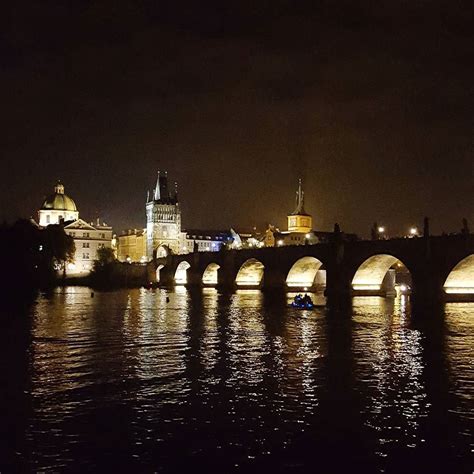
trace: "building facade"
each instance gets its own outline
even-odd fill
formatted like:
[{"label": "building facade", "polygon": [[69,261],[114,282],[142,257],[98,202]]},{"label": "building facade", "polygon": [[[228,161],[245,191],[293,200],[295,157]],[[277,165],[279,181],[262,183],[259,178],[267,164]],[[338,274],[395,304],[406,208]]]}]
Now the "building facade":
[{"label": "building facade", "polygon": [[[165,257],[169,251],[176,254],[190,253],[196,251],[218,251],[233,238],[230,231],[215,231],[193,229],[187,230],[182,230],[181,223],[181,210],[179,202],[176,182],[172,191],[169,186],[167,172],[158,172],[158,175],[155,188],[147,194],[146,207],[146,229],[123,234],[118,237],[119,260],[125,261],[128,257],[132,262],[148,261],[156,257]],[[146,253],[140,256],[142,240],[146,240]]]},{"label": "building facade", "polygon": [[146,214],[147,224],[146,228],[147,240],[147,259],[151,260],[155,255],[162,256],[169,250],[175,253],[180,253],[179,242],[181,231],[181,211],[178,200],[176,183],[173,193],[171,193],[168,186],[168,178],[166,172],[162,173],[158,172],[158,176],[156,185],[151,194],[149,193],[147,197],[146,208]]},{"label": "building facade", "polygon": [[98,260],[98,253],[99,249],[108,248],[112,248],[112,228],[104,223],[97,222],[93,225],[81,219],[79,219],[64,226],[64,231],[74,239],[75,247],[75,252],[74,261],[67,265],[67,274],[74,275],[88,274],[92,270],[94,260]]},{"label": "building facade", "polygon": [[64,193],[64,184],[58,182],[54,188],[54,193],[45,198],[41,208],[38,212],[39,222],[40,227],[46,227],[49,225],[59,224],[64,226],[64,231],[74,239],[75,249],[74,260],[67,265],[66,273],[71,276],[83,276],[88,274],[93,268],[93,263],[98,257],[98,250],[102,248],[112,248],[112,228],[104,223],[100,223],[98,219],[96,223],[89,223],[79,218],[79,212],[73,199]]},{"label": "building facade", "polygon": [[118,237],[117,254],[117,260],[124,262],[126,261],[131,262],[144,262],[148,261],[147,256],[147,234],[146,229],[130,229],[125,231]]},{"label": "building facade", "polygon": [[314,244],[320,241],[316,232],[313,231],[313,223],[312,216],[305,211],[304,204],[304,192],[302,188],[302,181],[300,178],[298,185],[298,189],[296,193],[296,206],[294,211],[287,216],[288,231],[280,231],[277,227],[270,225],[267,229],[263,240],[265,247],[270,247],[288,245],[297,245]]}]

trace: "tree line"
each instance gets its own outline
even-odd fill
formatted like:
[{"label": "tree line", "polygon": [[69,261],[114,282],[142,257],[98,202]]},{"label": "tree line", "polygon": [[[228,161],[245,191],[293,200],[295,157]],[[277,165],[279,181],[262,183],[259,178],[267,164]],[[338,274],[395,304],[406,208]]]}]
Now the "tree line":
[{"label": "tree line", "polygon": [[65,233],[62,225],[50,225],[45,228],[40,228],[33,220],[21,219],[10,225],[5,223],[0,225],[0,243],[3,253],[2,278],[4,289],[19,290],[26,290],[43,289],[53,286],[61,275],[65,275],[67,263],[73,261],[75,249],[73,238]]}]

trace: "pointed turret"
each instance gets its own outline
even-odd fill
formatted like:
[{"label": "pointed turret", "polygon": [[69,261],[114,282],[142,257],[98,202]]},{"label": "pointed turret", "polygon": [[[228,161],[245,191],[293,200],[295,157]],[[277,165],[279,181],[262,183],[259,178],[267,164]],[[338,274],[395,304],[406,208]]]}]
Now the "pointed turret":
[{"label": "pointed turret", "polygon": [[160,172],[158,169],[156,186],[154,190],[154,200],[156,201],[160,200],[161,196],[160,195]]},{"label": "pointed turret", "polygon": [[298,189],[296,193],[296,207],[293,213],[288,216],[288,231],[298,233],[309,233],[312,229],[312,216],[305,211],[304,206],[304,193],[301,179],[299,179],[298,185]]},{"label": "pointed turret", "polygon": [[159,191],[160,197],[156,200],[160,199],[164,201],[168,201],[170,197],[168,187],[168,182],[167,173],[165,170],[164,175],[159,175]]},{"label": "pointed turret", "polygon": [[304,207],[304,192],[302,188],[302,180],[300,177],[299,182],[298,190],[296,194],[296,208],[294,212],[291,214],[296,215],[309,215],[305,212]]}]

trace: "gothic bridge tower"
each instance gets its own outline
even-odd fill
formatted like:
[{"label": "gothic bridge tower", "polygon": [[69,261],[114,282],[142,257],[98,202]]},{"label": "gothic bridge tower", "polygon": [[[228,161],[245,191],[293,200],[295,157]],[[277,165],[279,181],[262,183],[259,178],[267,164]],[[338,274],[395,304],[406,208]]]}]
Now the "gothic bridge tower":
[{"label": "gothic bridge tower", "polygon": [[158,176],[156,186],[152,193],[147,195],[146,209],[147,227],[147,256],[150,261],[154,257],[154,253],[157,252],[159,257],[164,248],[169,248],[173,253],[178,253],[179,249],[179,239],[181,231],[181,212],[178,201],[177,188],[176,182],[173,192],[169,191],[167,172],[161,173],[158,170]]}]

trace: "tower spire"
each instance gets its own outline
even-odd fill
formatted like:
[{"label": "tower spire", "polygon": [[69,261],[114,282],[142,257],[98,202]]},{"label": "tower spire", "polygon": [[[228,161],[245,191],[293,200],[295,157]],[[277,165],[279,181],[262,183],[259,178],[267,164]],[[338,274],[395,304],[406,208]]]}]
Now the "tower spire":
[{"label": "tower spire", "polygon": [[154,200],[156,200],[156,201],[160,200],[160,172],[158,169],[158,173],[156,185],[154,192]]},{"label": "tower spire", "polygon": [[302,214],[302,215],[306,214],[304,210],[304,193],[302,185],[302,179],[300,178],[298,182],[298,190],[296,194],[296,208],[293,214],[295,215]]}]

